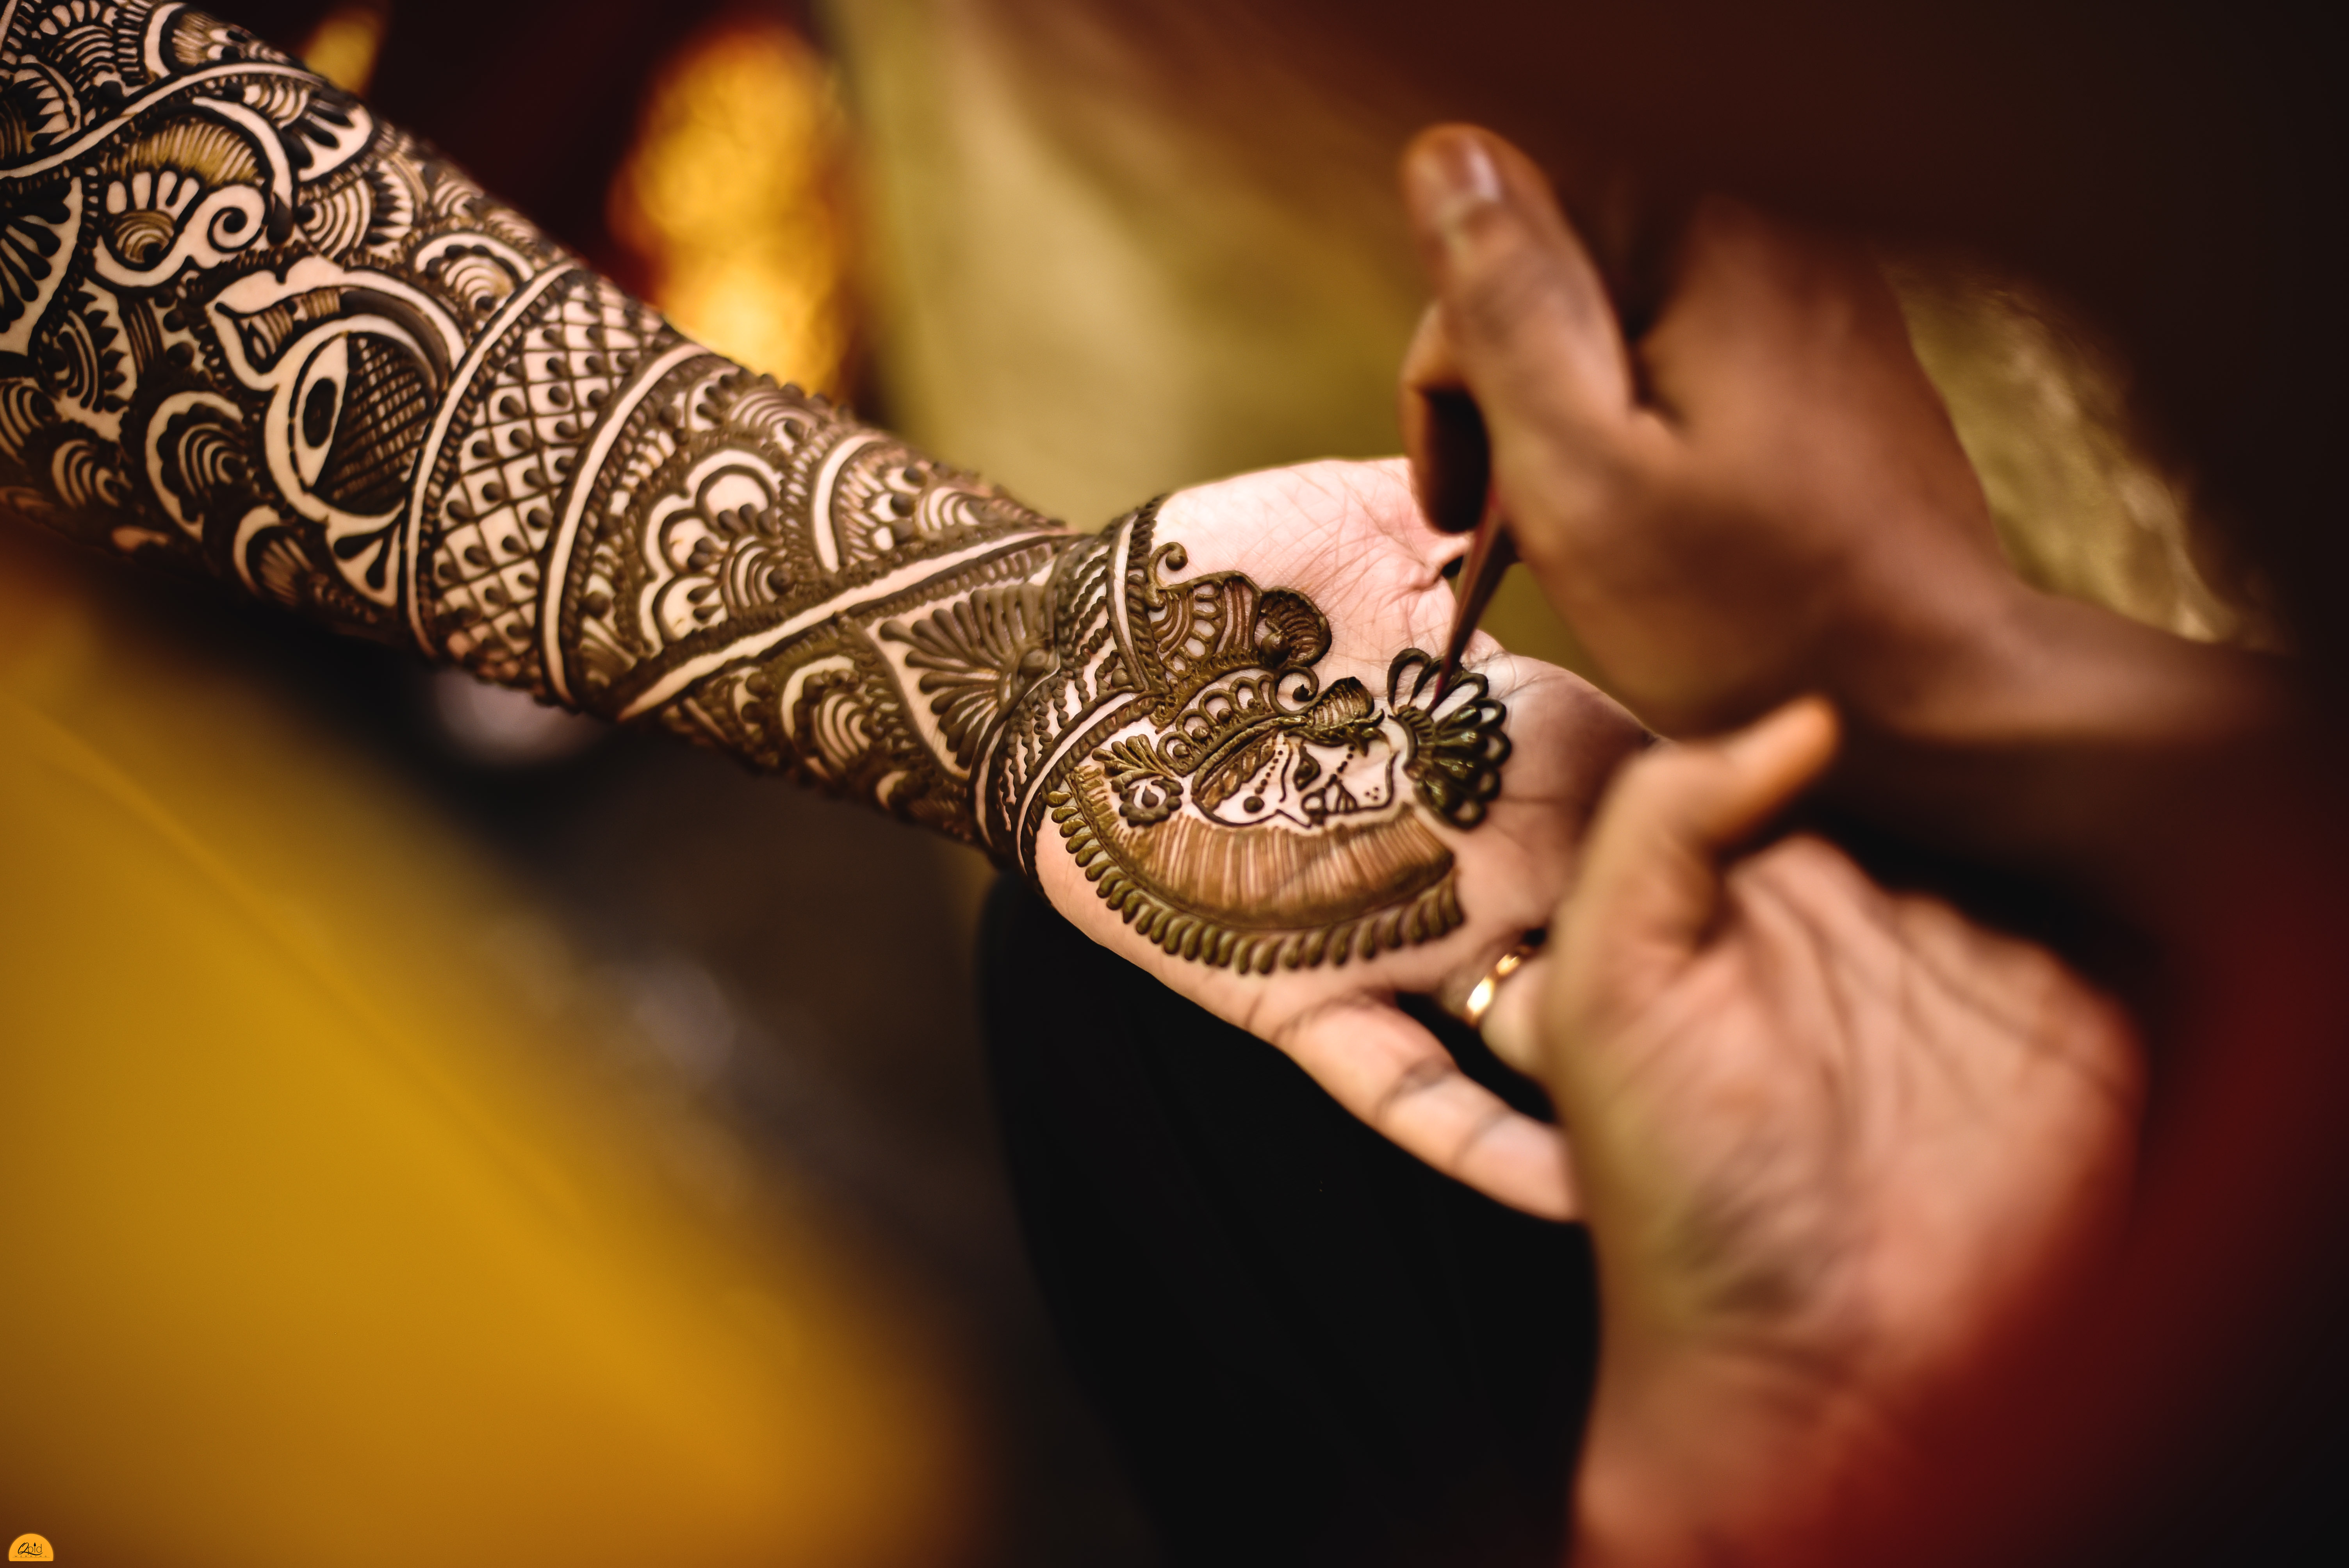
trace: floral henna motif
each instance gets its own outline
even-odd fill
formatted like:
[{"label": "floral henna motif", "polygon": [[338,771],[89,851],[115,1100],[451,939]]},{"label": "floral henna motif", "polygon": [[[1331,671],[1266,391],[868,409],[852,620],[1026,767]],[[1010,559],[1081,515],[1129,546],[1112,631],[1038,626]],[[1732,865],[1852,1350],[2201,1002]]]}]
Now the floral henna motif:
[{"label": "floral henna motif", "polygon": [[1154,507],[1062,560],[1049,593],[1058,610],[1051,651],[1035,656],[998,739],[1003,754],[983,759],[982,831],[1033,873],[1038,819],[1048,815],[1103,900],[1145,937],[1175,956],[1250,973],[1346,961],[1443,935],[1461,923],[1451,853],[1426,818],[1465,829],[1482,820],[1509,751],[1504,707],[1474,674],[1438,695],[1431,655],[1407,649],[1390,665],[1383,701],[1351,676],[1323,686],[1314,667],[1331,645],[1328,623],[1307,597],[1228,572],[1169,582],[1187,562],[1180,545],[1152,547]]},{"label": "floral henna motif", "polygon": [[619,720],[641,719],[984,846],[1031,875],[1048,817],[1112,907],[1168,952],[1246,971],[1345,960],[1438,935],[1459,922],[1450,852],[1428,821],[1473,826],[1498,788],[1506,713],[1473,676],[1437,699],[1426,655],[1398,657],[1381,699],[1354,679],[1320,686],[1330,626],[1307,597],[1228,573],[1182,580],[1183,552],[1152,545],[1154,506],[1087,540],[812,397],[746,372],[685,338],[405,134],[250,35],[167,0],[0,0],[0,506],[114,552],[208,572],[342,630],[397,642],[549,700]]},{"label": "floral henna motif", "polygon": [[1036,583],[1023,583],[1010,587],[981,589],[910,627],[895,622],[882,628],[883,638],[909,645],[904,660],[908,668],[922,671],[916,683],[919,692],[929,697],[944,739],[967,769],[992,724],[1049,666],[1043,589]]}]

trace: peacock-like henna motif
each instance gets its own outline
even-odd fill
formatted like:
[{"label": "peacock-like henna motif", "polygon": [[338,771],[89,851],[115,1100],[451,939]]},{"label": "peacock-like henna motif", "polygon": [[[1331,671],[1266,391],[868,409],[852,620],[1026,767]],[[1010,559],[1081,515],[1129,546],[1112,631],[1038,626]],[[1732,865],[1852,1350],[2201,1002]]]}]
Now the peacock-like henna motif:
[{"label": "peacock-like henna motif", "polygon": [[1427,819],[1466,829],[1481,820],[1508,754],[1505,709],[1475,674],[1435,690],[1435,660],[1418,649],[1404,649],[1389,666],[1383,702],[1352,676],[1323,686],[1316,669],[1331,645],[1328,622],[1309,597],[1227,572],[1170,581],[1188,562],[1180,544],[1154,545],[1154,505],[1122,521],[1101,541],[1063,559],[1053,587],[1055,646],[1009,712],[995,755],[982,760],[982,831],[1032,869],[1040,820],[1048,816],[1103,901],[1167,954],[1246,973],[1345,961],[1440,936],[1461,923],[1452,854]]}]

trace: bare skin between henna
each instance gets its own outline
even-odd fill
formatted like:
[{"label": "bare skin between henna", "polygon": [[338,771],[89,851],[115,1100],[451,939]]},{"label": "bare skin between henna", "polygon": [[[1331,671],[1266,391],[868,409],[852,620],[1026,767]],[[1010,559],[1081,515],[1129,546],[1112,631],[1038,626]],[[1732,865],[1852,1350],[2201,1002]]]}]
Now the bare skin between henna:
[{"label": "bare skin between henna", "polygon": [[407,135],[252,36],[179,4],[5,3],[0,31],[0,504],[104,549],[224,577],[255,597],[607,718],[651,718],[695,741],[983,845],[1031,877],[1048,819],[1111,908],[1167,953],[1245,972],[1335,962],[1439,936],[1461,922],[1451,855],[1426,819],[1472,827],[1499,787],[1506,712],[1474,676],[1436,698],[1427,655],[1401,653],[1381,692],[1318,676],[1330,628],[1309,598],[1227,572],[1184,578],[1181,547],[1153,544],[1154,504],[1091,538],[1069,531],[816,397],[750,373],[686,339]]}]

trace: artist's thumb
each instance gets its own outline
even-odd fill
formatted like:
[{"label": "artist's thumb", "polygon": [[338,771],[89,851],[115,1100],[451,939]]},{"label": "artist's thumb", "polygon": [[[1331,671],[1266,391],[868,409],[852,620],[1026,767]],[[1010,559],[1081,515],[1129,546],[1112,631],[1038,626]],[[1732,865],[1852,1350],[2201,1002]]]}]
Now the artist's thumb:
[{"label": "artist's thumb", "polygon": [[1414,369],[1423,382],[1457,378],[1500,439],[1511,429],[1573,430],[1598,437],[1631,412],[1634,397],[1627,346],[1598,268],[1559,208],[1546,179],[1526,156],[1493,133],[1464,126],[1438,126],[1417,136],[1403,156],[1402,185],[1414,234],[1435,292],[1446,365],[1421,353]]},{"label": "artist's thumb", "polygon": [[1641,970],[1682,965],[1696,953],[1716,916],[1724,861],[1791,802],[1826,767],[1837,747],[1838,727],[1834,709],[1821,698],[1808,696],[1785,705],[1746,728],[1717,739],[1657,747],[1624,767],[1598,810],[1577,885],[1554,923],[1567,985],[1619,989]]}]

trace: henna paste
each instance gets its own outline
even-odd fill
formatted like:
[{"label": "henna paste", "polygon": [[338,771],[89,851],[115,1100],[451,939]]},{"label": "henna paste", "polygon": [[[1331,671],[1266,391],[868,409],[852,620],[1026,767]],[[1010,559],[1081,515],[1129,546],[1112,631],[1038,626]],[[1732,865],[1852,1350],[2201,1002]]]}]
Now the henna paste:
[{"label": "henna paste", "polygon": [[1152,508],[1092,538],[1075,534],[813,397],[745,371],[679,335],[408,136],[255,37],[181,5],[142,0],[0,1],[0,505],[108,550],[222,576],[254,596],[611,719],[640,719],[985,846],[1033,876],[1039,829],[1048,816],[1113,907],[1168,952],[1245,969],[1337,961],[1438,934],[1459,921],[1449,854],[1421,813],[1471,826],[1498,787],[1504,711],[1472,676],[1436,703],[1426,655],[1398,657],[1381,699],[1351,680],[1319,688],[1328,624],[1305,597],[1226,573],[1179,582],[1180,549],[1151,550]]}]

